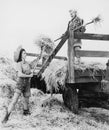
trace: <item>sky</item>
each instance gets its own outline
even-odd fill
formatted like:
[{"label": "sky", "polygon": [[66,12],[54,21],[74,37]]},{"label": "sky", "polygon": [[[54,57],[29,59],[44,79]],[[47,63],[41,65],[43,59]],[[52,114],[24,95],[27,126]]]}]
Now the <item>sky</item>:
[{"label": "sky", "polygon": [[[92,24],[86,27],[86,33],[108,34],[109,34],[109,18],[108,14],[109,10],[109,0],[56,0],[0,0],[0,51],[2,54],[2,52],[9,55],[7,56],[13,57],[13,54],[16,49],[19,45],[21,45],[25,48],[27,52],[35,53],[39,53],[39,49],[35,46],[34,42],[38,35],[42,34],[48,36],[53,40],[57,39],[59,37],[65,32],[67,28],[68,22],[71,18],[69,12],[70,9],[75,9],[78,11],[78,15],[82,18],[83,18],[85,23],[89,22],[90,20],[98,15],[100,15],[102,19],[101,23],[96,26]],[[82,49],[85,50],[99,50],[108,51],[109,49],[109,41],[96,41],[82,40]],[[67,43],[65,43],[65,44],[61,49],[57,55],[67,56]],[[55,42],[55,46],[56,45],[60,42],[58,41],[59,42]]]}]

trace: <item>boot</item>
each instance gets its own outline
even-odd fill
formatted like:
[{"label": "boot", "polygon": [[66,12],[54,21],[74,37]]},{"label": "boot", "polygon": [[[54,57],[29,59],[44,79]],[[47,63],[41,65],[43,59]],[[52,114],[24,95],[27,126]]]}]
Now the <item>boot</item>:
[{"label": "boot", "polygon": [[8,121],[10,114],[10,112],[9,114],[7,110],[6,113],[2,121],[2,124],[4,124]]},{"label": "boot", "polygon": [[28,116],[26,115],[31,115],[30,111],[29,110],[28,108],[27,110],[23,110],[23,115]]}]

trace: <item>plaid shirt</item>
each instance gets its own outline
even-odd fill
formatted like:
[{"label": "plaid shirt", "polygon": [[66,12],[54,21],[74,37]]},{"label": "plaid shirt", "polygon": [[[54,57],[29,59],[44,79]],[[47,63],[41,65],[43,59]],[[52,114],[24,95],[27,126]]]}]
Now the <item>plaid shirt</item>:
[{"label": "plaid shirt", "polygon": [[[80,17],[75,16],[70,22],[69,20],[68,27],[69,29],[73,30],[82,25],[83,25],[83,19],[78,18]],[[79,29],[75,30],[81,32],[81,28]]]}]

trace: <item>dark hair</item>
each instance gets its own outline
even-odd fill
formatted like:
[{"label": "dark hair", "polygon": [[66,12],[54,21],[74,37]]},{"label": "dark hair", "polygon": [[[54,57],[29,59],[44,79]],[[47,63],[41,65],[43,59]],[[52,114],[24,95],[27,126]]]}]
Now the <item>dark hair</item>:
[{"label": "dark hair", "polygon": [[17,61],[18,62],[22,61],[22,52],[26,50],[25,49],[21,49],[19,55],[19,57]]}]

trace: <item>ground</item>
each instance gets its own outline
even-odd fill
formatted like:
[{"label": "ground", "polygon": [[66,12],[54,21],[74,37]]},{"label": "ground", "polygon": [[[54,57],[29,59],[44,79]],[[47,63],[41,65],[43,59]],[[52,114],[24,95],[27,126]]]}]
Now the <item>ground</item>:
[{"label": "ground", "polygon": [[[22,113],[22,103],[20,99],[18,100],[20,100],[16,106],[15,110],[12,113],[10,117],[8,122],[5,125],[1,124],[0,125],[0,130],[109,130],[109,110],[108,110],[101,108],[83,108],[79,109],[79,111],[78,115],[74,114],[66,107],[65,107],[63,102],[62,95],[60,94],[56,94],[51,98],[49,94],[44,94],[37,90],[32,89],[32,95],[30,99],[30,105],[31,115],[29,116],[23,116]],[[0,117],[1,121],[5,112],[3,105],[4,99],[2,98],[0,98]]]}]

